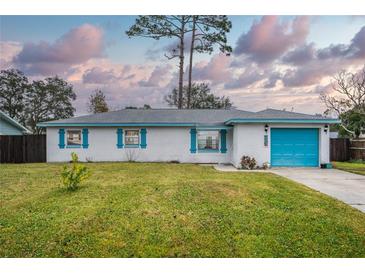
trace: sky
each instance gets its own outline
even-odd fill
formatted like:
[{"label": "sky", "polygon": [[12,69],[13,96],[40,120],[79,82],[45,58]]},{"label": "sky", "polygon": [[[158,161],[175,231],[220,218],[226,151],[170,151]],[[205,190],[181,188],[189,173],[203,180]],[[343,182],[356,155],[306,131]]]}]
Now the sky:
[{"label": "sky", "polygon": [[[283,109],[312,114],[323,113],[325,107],[319,98],[320,94],[334,94],[331,83],[335,74],[342,70],[357,72],[365,65],[365,17],[361,16],[229,16],[233,27],[226,37],[234,52],[229,56],[222,55],[217,48],[212,54],[194,54],[193,77],[194,82],[205,82],[209,84],[213,93],[218,96],[229,96],[235,107],[245,110],[256,111],[268,108]],[[125,32],[135,22],[136,16],[0,16],[0,69],[17,68],[31,79],[41,79],[50,76],[58,75],[72,84],[77,95],[77,99],[74,103],[77,115],[86,114],[88,97],[96,89],[102,89],[112,110],[128,106],[141,106],[148,104],[155,108],[168,108],[163,97],[178,85],[178,59],[167,60],[164,56],[165,51],[177,42],[171,39],[128,38]],[[188,74],[186,67],[185,80]]]}]

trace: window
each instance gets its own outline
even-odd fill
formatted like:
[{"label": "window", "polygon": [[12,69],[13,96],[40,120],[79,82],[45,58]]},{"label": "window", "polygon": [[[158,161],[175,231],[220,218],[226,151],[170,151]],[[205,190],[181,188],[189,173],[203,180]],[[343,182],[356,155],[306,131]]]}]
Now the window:
[{"label": "window", "polygon": [[219,148],[219,131],[198,131],[198,150],[218,150]]},{"label": "window", "polygon": [[138,146],[139,144],[139,130],[126,130],[125,133],[125,145]]},{"label": "window", "polygon": [[67,145],[72,146],[81,146],[81,130],[68,130],[67,133]]}]

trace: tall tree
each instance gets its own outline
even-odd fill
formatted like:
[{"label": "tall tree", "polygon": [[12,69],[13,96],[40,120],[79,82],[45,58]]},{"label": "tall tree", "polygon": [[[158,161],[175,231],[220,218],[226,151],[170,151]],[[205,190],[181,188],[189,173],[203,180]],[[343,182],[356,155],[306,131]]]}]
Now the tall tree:
[{"label": "tall tree", "polygon": [[334,95],[328,95],[322,94],[320,97],[327,107],[325,114],[330,114],[338,116],[341,120],[341,125],[343,129],[357,138],[361,129],[365,124],[365,65],[364,68],[356,73],[343,71],[339,72],[334,78],[334,82],[332,85],[333,90],[338,94]]},{"label": "tall tree", "polygon": [[6,113],[12,118],[16,119],[23,124],[25,123],[24,109],[25,107],[25,98],[26,94],[29,89],[29,83],[27,78],[21,71],[13,69],[8,70],[2,70],[0,73],[0,109]]},{"label": "tall tree", "polygon": [[193,55],[195,51],[199,53],[212,53],[215,45],[219,45],[219,51],[228,55],[232,52],[232,47],[227,44],[227,39],[226,34],[231,30],[232,24],[228,17],[224,15],[195,15],[192,19],[192,33],[190,49],[189,67],[188,84],[187,104],[187,108],[191,107],[190,106],[190,100],[192,85]]},{"label": "tall tree", "polygon": [[[229,97],[224,97],[226,96],[219,97],[212,94],[208,84],[204,83],[197,84],[193,82],[191,91],[190,106],[191,109],[230,109],[233,105]],[[178,91],[175,87],[165,98],[165,101],[171,106],[178,106]],[[183,108],[187,108],[188,86],[184,86],[183,91],[183,98],[182,103]]]},{"label": "tall tree", "polygon": [[91,113],[97,113],[108,112],[109,110],[109,108],[107,104],[105,95],[104,94],[101,90],[96,90],[93,92],[94,93],[90,95],[88,105],[88,111]]},{"label": "tall tree", "polygon": [[184,69],[184,52],[185,46],[184,41],[186,33],[191,32],[190,23],[192,19],[192,16],[185,15],[173,16],[164,16],[140,16],[136,19],[135,24],[125,33],[130,37],[137,36],[151,38],[157,40],[164,38],[177,38],[179,42],[178,48],[172,51],[171,55],[165,55],[168,59],[179,58],[179,70],[178,99],[178,108],[182,108],[182,101]]},{"label": "tall tree", "polygon": [[73,87],[64,80],[56,76],[56,77],[47,78],[44,80],[34,81],[28,94],[27,95],[25,112],[28,126],[35,134],[39,134],[43,131],[36,126],[37,123],[52,120],[71,118],[74,114],[75,110],[72,105],[72,100],[76,100],[76,95],[73,89]]}]

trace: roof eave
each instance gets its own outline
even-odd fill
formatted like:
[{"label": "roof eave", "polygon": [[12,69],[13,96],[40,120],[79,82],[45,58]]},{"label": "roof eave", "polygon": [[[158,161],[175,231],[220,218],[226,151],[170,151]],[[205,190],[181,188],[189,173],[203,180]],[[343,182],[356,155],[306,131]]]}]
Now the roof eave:
[{"label": "roof eave", "polygon": [[194,127],[200,125],[196,123],[65,123],[49,122],[47,123],[39,123],[38,122],[37,127],[79,127],[83,126],[96,127],[126,127],[141,126],[160,127],[158,126],[165,127],[179,127],[177,126],[186,127],[190,127],[190,126]]},{"label": "roof eave", "polygon": [[340,123],[340,119],[289,119],[285,118],[269,119],[254,119],[250,118],[252,119],[231,119],[225,122],[226,125],[240,124],[251,123],[289,123],[308,124],[336,124]]},{"label": "roof eave", "polygon": [[18,122],[6,114],[4,112],[0,111],[1,116],[7,121],[11,124],[19,129],[21,129],[22,133],[30,134],[32,133],[29,129],[22,125]]}]

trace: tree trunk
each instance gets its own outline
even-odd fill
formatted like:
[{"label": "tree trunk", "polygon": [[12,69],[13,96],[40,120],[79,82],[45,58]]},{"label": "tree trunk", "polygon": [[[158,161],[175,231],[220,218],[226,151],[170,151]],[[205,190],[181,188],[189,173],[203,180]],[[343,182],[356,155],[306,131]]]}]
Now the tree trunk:
[{"label": "tree trunk", "polygon": [[189,70],[188,83],[187,102],[187,109],[191,108],[190,107],[191,101],[191,97],[192,79],[192,75],[193,57],[195,40],[196,22],[196,16],[193,16],[192,34],[190,51]]},{"label": "tree trunk", "polygon": [[179,92],[178,101],[178,109],[181,109],[183,106],[183,86],[184,66],[184,41],[185,27],[186,21],[185,23],[185,18],[186,17],[182,16],[180,35],[180,45],[179,60],[180,58],[179,67],[179,89],[178,94]]}]

